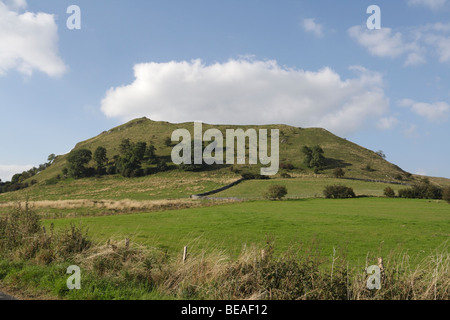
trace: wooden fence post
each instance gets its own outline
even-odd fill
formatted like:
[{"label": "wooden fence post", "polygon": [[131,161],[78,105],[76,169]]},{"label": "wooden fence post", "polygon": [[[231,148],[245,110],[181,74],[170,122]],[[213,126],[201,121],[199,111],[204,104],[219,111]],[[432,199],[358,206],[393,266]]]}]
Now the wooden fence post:
[{"label": "wooden fence post", "polygon": [[185,246],[183,252],[183,262],[184,264],[187,258],[187,246]]}]

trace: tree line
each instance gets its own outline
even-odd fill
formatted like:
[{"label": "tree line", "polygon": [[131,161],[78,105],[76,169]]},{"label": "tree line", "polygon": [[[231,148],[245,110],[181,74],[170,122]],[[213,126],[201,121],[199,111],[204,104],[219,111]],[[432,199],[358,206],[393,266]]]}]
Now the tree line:
[{"label": "tree line", "polygon": [[[139,177],[167,170],[168,166],[164,159],[156,155],[156,149],[153,144],[140,141],[134,143],[127,139],[123,139],[119,146],[119,154],[109,159],[107,156],[107,149],[102,146],[97,147],[93,153],[88,149],[77,149],[70,152],[67,158],[67,167],[63,169],[63,173],[64,177],[81,178],[97,176],[120,174],[125,177]],[[94,166],[90,166],[93,160]]]},{"label": "tree line", "polygon": [[52,165],[56,158],[56,154],[50,154],[48,157],[47,162],[39,165],[21,173],[17,173],[12,176],[11,181],[2,182],[0,178],[0,193],[3,193],[15,191],[26,188],[32,185],[36,184],[36,180],[33,179],[29,182],[23,182],[26,180],[36,175]]}]

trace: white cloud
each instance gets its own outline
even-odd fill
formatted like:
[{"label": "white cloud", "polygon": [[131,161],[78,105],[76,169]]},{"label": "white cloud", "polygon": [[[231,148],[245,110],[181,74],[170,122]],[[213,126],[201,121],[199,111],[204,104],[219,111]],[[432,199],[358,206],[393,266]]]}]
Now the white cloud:
[{"label": "white cloud", "polygon": [[377,125],[379,129],[384,130],[388,130],[394,128],[399,122],[400,121],[396,118],[391,116],[389,117],[384,117],[379,119],[378,125]]},{"label": "white cloud", "polygon": [[430,9],[435,10],[443,7],[449,2],[446,0],[408,0],[408,4],[410,5],[417,6],[424,6],[429,8]]},{"label": "white cloud", "polygon": [[26,7],[26,1],[15,0],[5,3],[0,0],[0,75],[4,75],[10,70],[16,70],[28,76],[32,74],[33,70],[37,70],[45,73],[51,76],[57,76],[61,75],[66,71],[66,67],[59,55],[57,45],[58,41],[57,26],[53,15],[44,13],[38,13],[26,12],[21,14],[14,10]]},{"label": "white cloud", "polygon": [[450,113],[450,106],[448,103],[444,102],[427,103],[421,102],[416,102],[410,99],[404,99],[399,102],[399,106],[408,107],[412,110],[411,111],[418,115],[427,119],[432,122],[441,123],[448,121]]},{"label": "white cloud", "polygon": [[428,175],[426,170],[422,169],[417,169],[419,170],[416,170],[415,174],[421,176],[426,176]]},{"label": "white cloud", "polygon": [[369,119],[376,119],[388,111],[389,103],[383,91],[383,79],[379,73],[369,71],[361,67],[353,67],[358,76],[344,80],[334,71],[329,68],[324,68],[316,72],[284,68],[279,66],[276,61],[251,61],[242,59],[206,65],[200,60],[160,63],[155,62],[138,64],[134,66],[135,81],[131,84],[109,89],[101,104],[101,109],[106,116],[120,118],[125,121],[134,118],[146,116],[154,120],[177,122],[200,120],[208,123],[235,124],[258,124],[281,123],[305,127],[316,126],[323,127],[342,135],[354,132],[364,127]]},{"label": "white cloud", "polygon": [[426,34],[424,37],[426,42],[429,44],[433,45],[435,47],[435,51],[438,56],[441,63],[449,62],[450,60],[450,37],[447,37],[443,35],[430,34]]},{"label": "white cloud", "polygon": [[426,60],[424,56],[423,55],[416,52],[413,52],[408,54],[406,60],[404,64],[406,66],[417,65],[421,64],[426,63]]},{"label": "white cloud", "polygon": [[413,124],[409,124],[403,131],[404,135],[408,138],[412,139],[416,139],[419,135],[417,129],[418,131],[417,125]]},{"label": "white cloud", "polygon": [[354,26],[348,29],[349,36],[356,40],[359,44],[367,49],[372,56],[395,58],[405,54],[408,55],[404,65],[412,65],[426,62],[421,49],[415,42],[405,42],[402,33],[398,32],[394,33],[391,28],[384,28],[377,30],[370,30],[361,26]]},{"label": "white cloud", "polygon": [[23,9],[27,7],[27,3],[26,0],[6,0],[5,3],[8,8],[15,10]]},{"label": "white cloud", "polygon": [[389,28],[383,28],[379,30],[369,30],[361,26],[354,26],[348,29],[348,34],[362,46],[366,48],[370,54],[376,56],[384,58],[388,57],[391,58],[405,57],[404,66],[408,66],[422,64],[427,62],[426,55],[437,56],[440,63],[445,63],[450,62],[450,36],[447,34],[450,33],[450,23],[445,24],[441,22],[437,23],[408,29],[405,35],[400,32],[395,32]]},{"label": "white cloud", "polygon": [[302,26],[305,31],[313,34],[317,37],[322,37],[323,35],[323,27],[322,25],[315,22],[315,19],[304,19],[302,23]]},{"label": "white cloud", "polygon": [[8,181],[10,181],[13,175],[17,173],[21,173],[24,171],[31,169],[34,165],[0,165],[0,178],[3,182]]}]

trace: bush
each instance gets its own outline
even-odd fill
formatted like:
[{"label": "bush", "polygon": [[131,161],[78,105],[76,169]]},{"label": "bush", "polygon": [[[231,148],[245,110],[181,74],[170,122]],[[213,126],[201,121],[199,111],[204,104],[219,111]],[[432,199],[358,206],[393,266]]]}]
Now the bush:
[{"label": "bush", "polygon": [[107,167],[106,172],[109,175],[113,175],[117,173],[117,170],[115,165],[111,165]]},{"label": "bush", "polygon": [[280,165],[280,169],[291,170],[293,170],[295,168],[293,164],[289,163],[281,163]]},{"label": "bush", "polygon": [[88,229],[84,230],[80,227],[77,227],[73,224],[71,224],[70,228],[62,232],[59,238],[58,249],[59,254],[64,257],[68,257],[78,253],[80,253],[87,249],[91,246],[91,241],[87,237]]},{"label": "bush", "polygon": [[442,199],[443,194],[442,189],[436,186],[431,184],[428,179],[424,179],[410,188],[404,189],[399,190],[399,197],[404,198],[427,199]]},{"label": "bush", "polygon": [[323,192],[325,198],[336,198],[334,199],[343,198],[354,198],[355,194],[352,188],[341,185],[334,185],[330,186],[326,186],[326,187]]},{"label": "bush", "polygon": [[384,189],[384,195],[387,197],[391,198],[395,197],[395,191],[390,187],[388,187]]},{"label": "bush", "polygon": [[241,174],[241,177],[246,180],[254,180],[252,179],[259,180],[265,180],[270,179],[270,177],[266,175],[256,174],[251,173],[247,172],[245,172]]},{"label": "bush", "polygon": [[445,188],[442,192],[442,199],[448,202],[449,204],[450,202],[450,187]]},{"label": "bush", "polygon": [[288,178],[291,178],[291,175],[287,173],[283,173],[279,176],[281,176],[281,178],[286,178],[284,179]]},{"label": "bush", "polygon": [[277,185],[273,185],[268,188],[264,195],[264,198],[271,200],[279,200],[285,196],[288,192],[287,193],[287,189],[285,186]]},{"label": "bush", "polygon": [[333,170],[333,173],[334,177],[338,178],[342,178],[345,174],[345,171],[341,168],[337,168]]},{"label": "bush", "polygon": [[157,166],[157,170],[160,172],[166,171],[168,170],[168,166],[166,162],[163,160],[162,160],[158,162]]},{"label": "bush", "polygon": [[30,239],[40,231],[40,218],[36,211],[32,209],[27,201],[24,206],[21,202],[12,211],[12,212],[5,217],[0,219],[0,249],[5,250],[17,248],[24,244],[26,239]]},{"label": "bush", "polygon": [[58,258],[66,259],[84,251],[91,246],[91,241],[87,239],[87,232],[81,228],[71,225],[70,229],[61,231],[60,233],[54,234],[53,223],[50,227],[49,233],[42,227],[39,215],[29,205],[27,201],[24,203],[18,203],[17,207],[0,220],[0,252],[2,256],[13,259],[17,258],[27,260],[33,259],[40,264],[48,264]]}]

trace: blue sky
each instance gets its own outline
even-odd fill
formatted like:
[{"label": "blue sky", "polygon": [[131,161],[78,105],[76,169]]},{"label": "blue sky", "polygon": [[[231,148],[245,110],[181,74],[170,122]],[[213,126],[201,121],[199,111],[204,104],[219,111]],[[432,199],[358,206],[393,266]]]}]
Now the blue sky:
[{"label": "blue sky", "polygon": [[[374,151],[383,150],[388,160],[413,173],[450,177],[448,138],[450,133],[450,0],[414,0],[276,1],[266,0],[216,1],[72,0],[0,0],[0,180],[9,180],[12,174],[45,162],[49,153],[63,154],[71,150],[77,142],[87,139],[133,118],[145,116],[151,119],[178,122],[199,120],[209,123],[283,123],[304,127],[320,126]],[[81,10],[81,30],[69,30],[66,25],[69,5],[78,5]],[[366,11],[371,4],[381,8],[381,30],[369,30],[365,23],[370,16]]]}]

